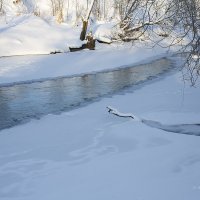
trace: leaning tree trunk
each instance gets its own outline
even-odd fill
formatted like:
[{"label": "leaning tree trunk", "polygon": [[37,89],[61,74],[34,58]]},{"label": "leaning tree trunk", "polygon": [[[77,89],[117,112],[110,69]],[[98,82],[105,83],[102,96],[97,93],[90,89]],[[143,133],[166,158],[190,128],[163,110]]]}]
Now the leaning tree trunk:
[{"label": "leaning tree trunk", "polygon": [[86,33],[87,31],[88,21],[93,7],[95,0],[92,0],[92,1],[87,13],[86,18],[82,19],[83,24],[81,33],[80,38],[81,41],[85,40]]},{"label": "leaning tree trunk", "polygon": [[87,30],[88,22],[89,21],[85,21],[83,18],[82,23],[82,29],[81,33],[80,38],[81,41],[85,40]]}]

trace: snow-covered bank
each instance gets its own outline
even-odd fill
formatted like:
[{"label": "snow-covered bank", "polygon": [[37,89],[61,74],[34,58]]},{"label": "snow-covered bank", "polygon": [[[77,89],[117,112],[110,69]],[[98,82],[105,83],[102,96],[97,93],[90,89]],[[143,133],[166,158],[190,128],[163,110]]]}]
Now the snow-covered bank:
[{"label": "snow-covered bank", "polygon": [[[28,55],[49,54],[56,51],[63,52],[69,52],[69,47],[80,47],[83,42],[79,40],[81,31],[81,24],[77,25],[73,25],[65,23],[58,24],[53,21],[48,21],[30,14],[19,16],[15,16],[12,20],[7,23],[0,23],[0,57],[19,55]],[[95,22],[97,23],[92,24],[90,28],[93,32],[94,36],[98,39],[104,38],[104,40],[111,40],[112,28],[116,23]]]},{"label": "snow-covered bank", "polygon": [[[159,46],[154,46],[153,41],[140,42],[142,41],[136,41],[133,43],[129,43],[121,44],[116,42],[109,45],[101,44],[96,41],[96,51],[85,50],[80,52],[69,53],[69,47],[80,46],[81,42],[79,38],[81,30],[81,26],[74,26],[63,23],[59,25],[53,21],[48,21],[30,14],[26,15],[16,16],[6,24],[0,24],[0,52],[0,84],[8,84],[12,83],[44,79],[82,74],[94,72],[133,65],[140,63],[146,63],[166,55],[168,50]],[[112,29],[116,22],[95,22],[90,27],[93,33],[96,38],[104,38],[111,39]],[[58,55],[40,55],[43,54],[49,54],[56,51],[66,52]],[[179,48],[174,46],[169,53],[173,52]],[[170,42],[166,40],[162,42],[164,46],[168,46],[167,42]]]},{"label": "snow-covered bank", "polygon": [[31,15],[22,15],[24,16],[19,16],[15,18],[7,24],[0,24],[0,47],[1,45],[0,53],[0,57],[5,56],[19,55],[36,54],[48,54],[57,50],[64,51],[68,51],[68,45],[75,44],[78,42],[80,32],[80,28],[75,27],[65,24],[60,25],[48,22],[38,17]]},{"label": "snow-covered bank", "polygon": [[136,65],[142,63],[147,63],[167,55],[166,50],[158,47],[154,49],[148,48],[143,46],[134,47],[130,46],[126,47],[115,45],[114,44],[104,49],[98,49],[94,51],[85,50],[85,51],[71,53],[61,54],[42,56],[25,56],[1,58],[0,61],[0,84],[6,84],[15,82],[19,82],[42,79],[59,77],[62,76],[70,76],[80,74],[90,73],[100,71],[122,67],[130,66]]},{"label": "snow-covered bank", "polygon": [[139,122],[134,122],[129,119],[123,119],[107,114],[106,106],[111,105],[124,112],[130,112],[143,118],[159,121],[165,124],[199,123],[200,109],[199,103],[200,95],[200,88],[192,88],[185,86],[181,80],[181,72],[176,74],[161,78],[144,85],[136,86],[125,95],[116,95],[111,98],[107,98],[87,106],[58,116],[50,115],[38,120],[34,120],[28,124],[1,131],[0,136],[0,199],[5,200],[15,199],[20,200],[68,199],[73,200],[81,199],[94,200],[119,200],[123,199],[130,200],[134,199],[143,200],[198,200],[200,193],[200,137],[171,133],[149,127]]},{"label": "snow-covered bank", "polygon": [[[0,84],[4,84],[34,80],[67,76],[78,74],[88,73],[132,65],[140,63],[146,63],[166,55],[168,49],[162,48],[159,45],[152,48],[153,44],[152,42],[134,42],[134,44],[127,43],[125,44],[114,43],[110,45],[100,44],[96,41],[96,51],[85,50],[80,52],[69,53],[69,47],[82,45],[79,39],[81,30],[81,26],[75,26],[64,24],[59,25],[52,21],[46,21],[43,19],[30,14],[28,15],[17,16],[6,24],[0,24]],[[96,22],[89,28],[93,28],[93,33],[97,38],[106,37],[108,40],[111,36],[111,30],[115,23]],[[48,54],[57,51],[66,52],[58,55],[34,55],[37,54]],[[173,47],[172,52],[178,47]],[[12,56],[14,55],[22,55],[20,56]]]}]

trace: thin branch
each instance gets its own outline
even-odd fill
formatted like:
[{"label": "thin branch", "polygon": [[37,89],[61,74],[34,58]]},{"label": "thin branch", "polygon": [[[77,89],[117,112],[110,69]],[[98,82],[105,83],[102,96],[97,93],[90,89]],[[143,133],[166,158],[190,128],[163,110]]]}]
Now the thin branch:
[{"label": "thin branch", "polygon": [[140,119],[135,116],[131,114],[120,113],[117,109],[110,107],[112,106],[107,106],[106,108],[108,109],[108,113],[112,114],[116,116],[126,118],[130,118],[136,120],[137,120]]}]

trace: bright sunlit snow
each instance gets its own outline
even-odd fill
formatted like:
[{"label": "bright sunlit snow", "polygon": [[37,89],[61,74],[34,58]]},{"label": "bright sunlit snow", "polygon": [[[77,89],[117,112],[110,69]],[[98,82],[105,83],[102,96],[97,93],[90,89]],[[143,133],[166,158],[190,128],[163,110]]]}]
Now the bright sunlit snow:
[{"label": "bright sunlit snow", "polygon": [[125,95],[119,94],[109,98],[105,98],[100,101],[76,110],[64,113],[58,116],[50,115],[38,120],[34,120],[28,124],[1,131],[0,138],[0,145],[1,149],[0,156],[1,163],[0,172],[0,193],[1,199],[18,199],[22,200],[47,199],[69,199],[73,200],[82,199],[107,199],[131,199],[160,199],[197,200],[200,194],[200,176],[199,172],[200,162],[200,137],[167,132],[147,126],[140,122],[114,116],[108,114],[106,106],[112,105],[122,111],[129,112],[146,119],[158,121],[167,124],[199,123],[199,104],[200,92],[196,88],[185,87],[180,79],[181,74],[177,72],[174,76],[170,74],[147,84],[141,85],[132,89]]},{"label": "bright sunlit snow", "polygon": [[[101,97],[95,89],[97,98],[70,110],[64,109],[56,115],[49,114],[39,119],[32,119],[26,123],[9,128],[0,131],[0,200],[200,200],[200,94],[199,81],[197,80],[195,87],[190,87],[189,82],[183,80],[184,71],[181,71],[181,59],[173,54],[180,48],[179,43],[170,48],[162,48],[171,44],[171,39],[167,39],[156,45],[150,40],[143,41],[143,36],[137,41],[127,43],[118,41],[112,42],[113,29],[118,27],[119,13],[115,13],[111,5],[114,1],[104,1],[104,18],[97,19],[93,14],[89,24],[88,32],[92,33],[96,39],[109,44],[96,43],[96,47],[93,51],[86,49],[75,52],[69,52],[69,47],[79,47],[86,42],[79,39],[81,30],[81,21],[87,13],[86,9],[91,1],[82,0],[78,1],[70,0],[64,9],[64,22],[57,23],[58,16],[52,16],[51,1],[27,0],[16,3],[10,0],[5,0],[0,15],[0,111],[5,113],[0,116],[0,126],[11,113],[16,101],[20,101],[18,97],[18,93],[23,95],[25,102],[27,94],[32,98],[31,93],[25,93],[20,87],[16,89],[14,85],[40,83],[46,80],[56,79],[60,77],[72,77],[83,76],[84,88],[87,94],[89,88],[95,88],[88,85],[85,77],[89,74],[95,74],[102,71],[107,72],[128,67],[135,67],[165,57],[170,59],[172,68],[159,75],[149,77],[144,81],[117,91]],[[155,32],[166,36],[166,31],[155,26]],[[31,100],[37,105],[45,99],[39,97]],[[21,104],[21,109],[17,110],[16,115],[26,108]],[[49,94],[48,98],[54,98],[55,93]],[[198,61],[198,55],[194,54],[193,59]],[[57,101],[62,101],[62,95],[57,97]],[[118,80],[119,78],[115,73],[112,78]],[[155,42],[161,39],[154,36]],[[53,87],[50,82],[46,87]],[[67,92],[61,83],[63,87],[61,91]],[[14,92],[9,97],[9,91]],[[107,15],[105,9],[109,7]],[[50,54],[60,52],[60,54]],[[115,88],[115,84],[110,86]]]}]

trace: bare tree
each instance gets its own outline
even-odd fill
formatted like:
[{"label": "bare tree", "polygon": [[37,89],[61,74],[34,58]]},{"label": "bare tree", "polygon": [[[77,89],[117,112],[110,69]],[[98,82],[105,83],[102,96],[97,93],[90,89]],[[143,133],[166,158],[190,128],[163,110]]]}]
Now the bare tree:
[{"label": "bare tree", "polygon": [[66,8],[67,6],[66,11],[66,17],[68,20],[69,13],[69,9],[70,3],[69,5],[69,0],[67,0],[67,3]]},{"label": "bare tree", "polygon": [[119,10],[121,20],[120,24],[120,28],[122,31],[120,35],[119,36],[121,40],[125,41],[136,40],[140,38],[145,35],[148,36],[149,31],[153,30],[152,29],[148,27],[155,25],[159,25],[160,26],[164,21],[167,16],[167,10],[168,8],[166,4],[165,5],[165,0],[161,0],[159,1],[162,6],[162,10],[160,12],[157,6],[155,6],[155,4],[156,0],[155,1],[143,0],[125,0],[126,3],[120,5],[119,7],[120,11]]},{"label": "bare tree", "polygon": [[58,23],[62,23],[64,20],[63,14],[64,4],[65,1],[63,0],[50,0],[51,3],[52,15],[55,16]]},{"label": "bare tree", "polygon": [[95,0],[92,0],[90,6],[88,10],[85,18],[82,18],[82,21],[83,25],[80,37],[80,41],[81,39],[82,41],[86,39],[85,38],[87,30],[88,22],[90,15],[92,11],[92,9],[94,5]]},{"label": "bare tree", "polygon": [[101,18],[101,11],[100,4],[100,0],[96,0],[94,3],[93,10],[92,12],[94,17],[98,20],[102,19]]},{"label": "bare tree", "polygon": [[[187,71],[187,77],[191,82],[193,86],[200,75],[200,0],[155,0],[151,1],[147,0],[122,0],[124,1],[118,2],[118,6],[121,20],[120,23],[120,28],[121,30],[118,36],[121,40],[126,41],[137,40],[142,38],[147,39],[151,39],[152,35],[154,41],[159,42],[169,36],[171,43],[168,47],[178,44],[182,44],[181,53],[187,53],[187,58],[185,64]],[[161,31],[156,31],[159,29]],[[154,35],[157,34],[157,37]]]},{"label": "bare tree", "polygon": [[0,13],[3,13],[3,0],[0,0]]},{"label": "bare tree", "polygon": [[184,73],[184,79],[189,80],[190,80],[192,86],[193,84],[194,86],[197,80],[200,75],[200,1],[198,0],[177,0],[171,3],[171,5],[173,16],[170,20],[171,20],[173,26],[171,27],[175,30],[178,30],[177,37],[178,37],[182,40],[184,40],[184,43],[180,51],[186,55],[185,70],[186,68],[187,72],[185,75]]},{"label": "bare tree", "polygon": [[76,22],[77,22],[83,17],[81,16],[85,16],[84,15],[87,10],[84,8],[87,7],[82,4],[77,0],[76,1],[76,5],[75,3],[76,9]]}]

